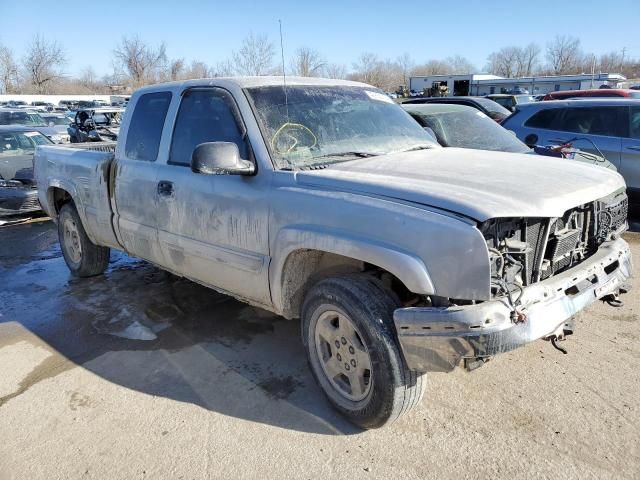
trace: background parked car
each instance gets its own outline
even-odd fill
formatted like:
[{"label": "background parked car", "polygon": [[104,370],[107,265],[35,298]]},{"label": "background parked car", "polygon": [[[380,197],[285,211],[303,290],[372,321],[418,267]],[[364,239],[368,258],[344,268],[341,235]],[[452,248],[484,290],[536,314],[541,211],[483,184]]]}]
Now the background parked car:
[{"label": "background parked car", "polygon": [[611,99],[589,100],[547,101],[517,106],[515,113],[503,122],[504,127],[515,132],[518,137],[528,145],[554,145],[566,143],[572,143],[581,149],[601,155],[614,164],[626,180],[630,202],[637,209],[640,205],[640,99]]},{"label": "background parked car", "polygon": [[18,100],[10,100],[7,105],[10,107],[15,108],[21,108],[26,107],[28,106],[26,101]]},{"label": "background parked car", "polygon": [[403,105],[426,104],[444,104],[463,105],[475,108],[499,123],[512,113],[502,106],[492,100],[482,97],[460,96],[454,97],[432,97],[416,99],[403,102]]},{"label": "background parked car", "polygon": [[73,109],[77,108],[79,101],[73,100],[63,100],[59,101],[59,107],[64,107],[68,109]]},{"label": "background parked car", "polygon": [[517,105],[525,103],[535,102],[535,98],[531,95],[527,94],[522,95],[504,94],[491,94],[484,97],[493,100],[512,112]]},{"label": "background parked car", "polygon": [[70,137],[68,132],[68,128],[72,121],[65,115],[61,113],[42,113],[41,116],[49,127],[53,128],[62,139],[62,143],[66,143],[70,142]]},{"label": "background parked car", "polygon": [[0,126],[0,216],[6,216],[34,212],[41,209],[33,176],[33,157],[36,145],[48,145],[53,143],[40,133],[28,127],[12,126]]},{"label": "background parked car", "polygon": [[406,105],[401,105],[421,126],[434,135],[438,143],[442,146],[519,153],[527,153],[532,150],[512,134],[486,115],[471,107],[462,105],[442,104],[422,104]]},{"label": "background parked car", "polygon": [[17,125],[28,126],[44,135],[55,143],[64,143],[64,138],[55,127],[50,127],[39,113],[25,109],[9,109],[5,108],[0,110],[0,125]]},{"label": "background parked car", "polygon": [[601,157],[574,149],[565,149],[561,151],[554,151],[542,148],[531,148],[521,141],[510,131],[505,129],[487,116],[471,107],[461,105],[441,104],[417,104],[415,105],[403,105],[404,109],[426,130],[434,136],[436,141],[443,147],[453,147],[519,153],[524,153],[563,157],[616,170],[615,166]]},{"label": "background parked car", "polygon": [[543,100],[555,100],[596,97],[610,97],[633,98],[640,99],[640,92],[629,89],[591,89],[587,90],[573,90],[553,92],[546,94]]}]

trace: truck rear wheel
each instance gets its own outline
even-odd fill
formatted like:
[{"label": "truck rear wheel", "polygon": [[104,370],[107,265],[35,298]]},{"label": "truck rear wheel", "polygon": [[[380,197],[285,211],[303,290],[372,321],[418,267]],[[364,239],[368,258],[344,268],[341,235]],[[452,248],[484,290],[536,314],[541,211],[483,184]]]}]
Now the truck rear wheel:
[{"label": "truck rear wheel", "polygon": [[60,210],[58,218],[58,234],[62,252],[66,263],[72,274],[81,277],[88,277],[97,275],[103,273],[106,269],[108,265],[110,253],[110,249],[106,247],[97,246],[90,240],[85,231],[75,206],[73,203],[65,203]]},{"label": "truck rear wheel", "polygon": [[303,336],[313,374],[333,406],[355,424],[363,428],[378,428],[394,421],[418,403],[424,392],[425,376],[407,369],[398,346],[392,318],[393,310],[398,307],[398,302],[375,278],[365,275],[352,275],[323,280],[311,288],[305,299],[302,310]]}]

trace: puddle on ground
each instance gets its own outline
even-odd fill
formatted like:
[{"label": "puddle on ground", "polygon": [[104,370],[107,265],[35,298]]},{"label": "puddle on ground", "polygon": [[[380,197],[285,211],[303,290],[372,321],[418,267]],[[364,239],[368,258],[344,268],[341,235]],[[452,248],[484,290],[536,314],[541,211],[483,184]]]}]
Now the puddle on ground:
[{"label": "puddle on ground", "polygon": [[83,358],[90,358],[106,350],[104,337],[121,340],[121,343],[107,342],[108,349],[136,350],[161,348],[173,352],[196,343],[213,342],[238,351],[243,350],[260,335],[273,333],[277,325],[287,321],[271,313],[242,303],[197,284],[163,271],[146,262],[113,250],[106,274],[90,278],[75,278],[70,275],[61,255],[57,239],[56,227],[51,221],[17,226],[0,231],[0,283],[8,286],[0,292],[0,322],[16,320],[58,349]]}]

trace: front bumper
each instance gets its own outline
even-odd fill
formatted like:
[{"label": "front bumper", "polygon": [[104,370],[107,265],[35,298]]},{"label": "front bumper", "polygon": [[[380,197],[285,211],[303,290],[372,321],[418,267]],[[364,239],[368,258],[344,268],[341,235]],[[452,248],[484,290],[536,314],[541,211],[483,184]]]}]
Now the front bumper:
[{"label": "front bumper", "polygon": [[601,245],[598,252],[579,265],[553,277],[525,288],[518,310],[527,315],[522,323],[514,323],[511,319],[512,309],[506,300],[498,299],[472,305],[441,308],[427,307],[401,308],[394,311],[394,320],[401,348],[408,366],[411,370],[448,372],[454,369],[462,359],[479,360],[512,350],[535,340],[562,332],[565,325],[574,315],[596,300],[619,290],[632,275],[633,269],[629,245],[620,238]]}]

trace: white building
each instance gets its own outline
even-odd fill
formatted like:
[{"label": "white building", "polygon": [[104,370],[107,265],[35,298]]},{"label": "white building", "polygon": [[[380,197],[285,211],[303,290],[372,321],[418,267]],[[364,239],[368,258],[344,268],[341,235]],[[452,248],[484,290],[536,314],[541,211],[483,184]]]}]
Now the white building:
[{"label": "white building", "polygon": [[544,94],[554,91],[600,88],[603,84],[613,88],[618,88],[627,79],[619,74],[600,73],[592,75],[588,74],[575,75],[540,76],[509,78],[483,74],[418,76],[410,78],[410,89],[422,93],[425,89],[429,90],[433,87],[448,86],[448,96],[472,95],[477,96],[498,93],[507,93],[512,91],[517,87],[527,90],[531,95]]}]

